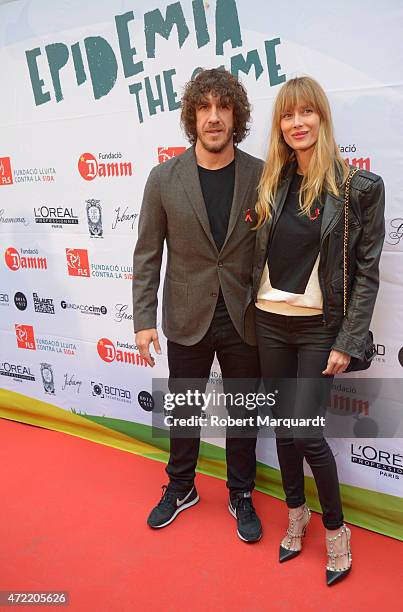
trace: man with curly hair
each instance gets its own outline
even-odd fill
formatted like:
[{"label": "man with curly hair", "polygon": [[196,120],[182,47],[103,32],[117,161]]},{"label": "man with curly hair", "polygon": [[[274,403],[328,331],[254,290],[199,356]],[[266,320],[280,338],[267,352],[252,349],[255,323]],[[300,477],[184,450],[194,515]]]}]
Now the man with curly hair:
[{"label": "man with curly hair", "polygon": [[[182,100],[181,123],[192,146],[185,153],[153,168],[146,183],[140,216],[138,239],[134,252],[133,313],[136,343],[141,354],[151,367],[155,363],[150,351],[151,342],[157,354],[161,353],[156,327],[157,297],[164,241],[167,247],[167,264],[164,284],[162,329],[167,338],[170,391],[183,391],[183,378],[195,381],[192,389],[205,390],[215,354],[221,367],[225,392],[236,389],[255,390],[261,376],[254,332],[253,305],[251,301],[252,262],[255,244],[255,206],[258,184],[263,167],[262,161],[238,149],[237,145],[247,136],[250,117],[250,105],[244,88],[236,78],[222,68],[202,71],[186,85]],[[262,528],[251,499],[256,469],[256,427],[247,430],[228,426],[226,434],[227,484],[229,491],[229,510],[236,519],[238,536],[245,541],[252,542],[261,539]],[[170,431],[170,456],[166,471],[170,479],[160,501],[148,517],[149,527],[160,528],[171,523],[181,511],[200,501],[194,483],[200,440],[200,427],[184,432],[174,426]],[[175,406],[175,417],[194,415],[194,409],[188,405],[181,410]],[[242,411],[233,406],[226,406],[230,415],[239,416]],[[234,386],[233,380],[244,382]]]}]

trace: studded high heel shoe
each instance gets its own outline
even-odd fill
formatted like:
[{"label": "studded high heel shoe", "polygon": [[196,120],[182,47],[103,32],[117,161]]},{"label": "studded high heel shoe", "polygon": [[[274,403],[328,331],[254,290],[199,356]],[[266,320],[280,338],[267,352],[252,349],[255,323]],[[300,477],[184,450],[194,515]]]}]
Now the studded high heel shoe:
[{"label": "studded high heel shoe", "polygon": [[[341,580],[350,572],[352,565],[352,558],[350,545],[351,533],[350,529],[344,524],[339,533],[334,537],[326,537],[328,544],[328,550],[327,554],[330,561],[326,567],[326,573],[327,585],[330,586]],[[347,551],[342,553],[334,553],[335,543],[344,534],[346,535],[347,543]],[[347,556],[348,562],[347,567],[336,569],[336,559]]]},{"label": "studded high heel shoe", "polygon": [[[293,538],[301,538],[305,536],[306,529],[308,525],[311,518],[311,513],[308,507],[304,504],[302,512],[300,516],[293,519],[289,516],[289,525],[287,529],[287,540],[284,546],[280,544],[279,557],[279,562],[281,563],[290,560],[300,554],[302,548],[298,550],[291,549],[291,543]],[[304,514],[308,517],[305,524],[303,527],[301,532],[295,532],[295,527],[297,522],[302,518]]]}]

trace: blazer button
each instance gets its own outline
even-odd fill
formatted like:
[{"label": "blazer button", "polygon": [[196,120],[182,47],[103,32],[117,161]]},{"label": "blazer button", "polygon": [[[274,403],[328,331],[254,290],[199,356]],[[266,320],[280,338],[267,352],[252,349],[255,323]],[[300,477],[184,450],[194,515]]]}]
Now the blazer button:
[{"label": "blazer button", "polygon": [[219,261],[218,263],[218,267],[223,267],[223,262]]},{"label": "blazer button", "polygon": [[217,297],[218,294],[215,292],[211,292],[210,295],[212,297]]}]

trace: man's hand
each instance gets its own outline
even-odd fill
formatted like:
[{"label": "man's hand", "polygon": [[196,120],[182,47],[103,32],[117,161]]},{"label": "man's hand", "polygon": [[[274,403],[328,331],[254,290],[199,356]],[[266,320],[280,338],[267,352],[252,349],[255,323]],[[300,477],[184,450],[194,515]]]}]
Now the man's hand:
[{"label": "man's hand", "polygon": [[351,359],[351,356],[345,353],[335,350],[331,350],[328,360],[327,367],[322,373],[324,375],[334,375],[343,373],[349,364]]},{"label": "man's hand", "polygon": [[135,341],[137,346],[140,354],[152,368],[156,364],[154,359],[150,353],[150,345],[152,341],[154,349],[157,354],[161,354],[161,350],[159,342],[157,330],[154,327],[149,329],[141,330],[136,333],[135,337]]}]

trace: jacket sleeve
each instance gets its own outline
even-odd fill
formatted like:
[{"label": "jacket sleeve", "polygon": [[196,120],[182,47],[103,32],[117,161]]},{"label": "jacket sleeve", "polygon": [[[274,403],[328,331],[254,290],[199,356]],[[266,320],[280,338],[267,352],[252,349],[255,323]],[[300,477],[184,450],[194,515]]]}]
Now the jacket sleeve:
[{"label": "jacket sleeve", "polygon": [[357,264],[356,273],[348,303],[346,316],[342,320],[341,327],[332,348],[361,359],[364,355],[365,344],[374,308],[379,285],[379,262],[382,251],[385,233],[384,209],[385,205],[385,194],[384,185],[381,177],[377,177],[377,181],[372,181],[368,189],[363,192],[358,192],[362,213],[363,230],[361,238],[356,248],[356,258]]},{"label": "jacket sleeve", "polygon": [[162,205],[160,183],[159,168],[157,165],[151,172],[146,183],[140,213],[138,231],[138,237],[133,256],[133,282],[132,286],[133,300],[133,323],[135,332],[142,330],[156,327],[158,298],[157,297],[160,280],[161,263],[167,223],[165,210]]}]

